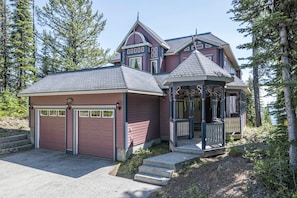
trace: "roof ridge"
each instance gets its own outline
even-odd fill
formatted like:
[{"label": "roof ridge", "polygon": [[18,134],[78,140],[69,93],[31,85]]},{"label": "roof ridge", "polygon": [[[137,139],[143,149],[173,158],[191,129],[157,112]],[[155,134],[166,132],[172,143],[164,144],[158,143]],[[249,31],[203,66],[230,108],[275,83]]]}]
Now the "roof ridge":
[{"label": "roof ridge", "polygon": [[200,54],[201,54],[198,50],[194,50],[193,53],[195,53],[197,59],[199,63],[200,64],[203,71],[203,73],[207,75],[204,67],[200,60],[199,55]]},{"label": "roof ridge", "polygon": [[[196,35],[188,35],[190,36],[185,36],[173,38],[167,39],[164,41],[180,40],[178,39],[191,38],[192,36],[196,36]],[[213,34],[210,32],[204,32],[206,33],[201,33],[197,34],[197,36],[203,36],[204,35]]]}]

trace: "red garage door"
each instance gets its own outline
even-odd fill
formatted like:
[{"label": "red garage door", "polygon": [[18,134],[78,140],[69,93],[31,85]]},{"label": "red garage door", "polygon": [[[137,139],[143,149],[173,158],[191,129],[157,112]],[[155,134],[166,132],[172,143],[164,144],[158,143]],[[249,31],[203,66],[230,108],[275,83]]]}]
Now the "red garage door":
[{"label": "red garage door", "polygon": [[43,110],[40,110],[40,121],[39,142],[39,147],[52,150],[65,151],[66,146],[65,133],[66,129],[64,128],[66,127],[65,110],[62,109],[58,110],[52,110],[47,109]]},{"label": "red garage door", "polygon": [[81,154],[91,155],[101,157],[112,159],[113,158],[114,148],[113,144],[114,140],[114,110],[80,110],[78,114],[78,153]]}]

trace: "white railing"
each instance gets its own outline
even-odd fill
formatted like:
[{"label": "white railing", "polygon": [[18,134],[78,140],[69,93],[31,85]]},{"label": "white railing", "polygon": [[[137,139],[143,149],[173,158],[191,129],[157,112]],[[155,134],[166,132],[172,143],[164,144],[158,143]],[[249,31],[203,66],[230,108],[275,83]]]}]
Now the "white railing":
[{"label": "white railing", "polygon": [[241,132],[241,128],[240,123],[241,122],[240,117],[235,117],[231,118],[224,118],[225,126],[225,132],[228,133],[239,132],[239,133]]},{"label": "white railing", "polygon": [[223,123],[207,123],[206,126],[206,144],[207,146],[216,145],[223,145],[224,141],[223,136]]},{"label": "white railing", "polygon": [[174,121],[176,122],[176,127],[177,137],[185,136],[189,136],[190,135],[189,124],[189,120],[185,119],[186,120],[182,119],[184,120],[178,120]]}]

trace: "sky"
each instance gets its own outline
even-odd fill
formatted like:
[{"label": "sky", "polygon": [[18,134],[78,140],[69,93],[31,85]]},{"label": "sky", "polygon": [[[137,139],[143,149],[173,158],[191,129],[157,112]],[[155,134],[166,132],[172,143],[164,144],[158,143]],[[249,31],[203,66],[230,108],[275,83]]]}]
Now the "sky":
[{"label": "sky", "polygon": [[[110,48],[112,54],[124,38],[137,19],[138,12],[139,14],[139,20],[153,30],[165,40],[173,38],[194,35],[197,28],[197,34],[201,33],[210,32],[226,42],[230,44],[232,50],[239,64],[246,63],[246,61],[241,61],[237,58],[244,58],[251,55],[251,51],[241,50],[235,48],[239,45],[250,41],[251,39],[238,32],[237,29],[240,28],[240,24],[231,20],[232,14],[227,12],[232,8],[231,4],[232,0],[148,0],[93,0],[93,11],[99,11],[99,13],[103,13],[104,17],[107,21],[105,28],[101,33],[99,37],[99,44],[105,49]],[[247,70],[242,70],[242,79],[246,82],[251,72]],[[39,6],[45,5],[46,0],[36,0],[36,4]]]}]

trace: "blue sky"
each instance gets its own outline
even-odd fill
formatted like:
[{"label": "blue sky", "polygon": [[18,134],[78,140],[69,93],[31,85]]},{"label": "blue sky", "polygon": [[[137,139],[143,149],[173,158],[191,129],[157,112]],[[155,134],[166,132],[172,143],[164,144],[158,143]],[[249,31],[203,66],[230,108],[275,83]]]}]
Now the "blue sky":
[{"label": "blue sky", "polygon": [[[198,33],[211,32],[223,40],[229,43],[236,58],[243,58],[251,55],[251,52],[237,49],[236,46],[243,43],[250,41],[250,38],[246,38],[236,30],[240,27],[238,23],[231,20],[232,14],[226,14],[232,8],[231,1],[233,0],[187,0],[183,1],[179,0],[127,0],[123,1],[119,0],[93,0],[93,11],[98,10],[99,12],[104,14],[104,18],[108,20],[104,30],[99,37],[99,42],[103,48],[110,48],[111,52],[115,51],[120,43],[137,19],[137,14],[139,11],[139,17],[140,21],[147,25],[164,39],[167,39],[195,34],[196,28]],[[248,71],[243,71],[243,80],[247,80],[249,73]],[[44,5],[45,1],[36,1],[37,5]],[[238,61],[239,65],[244,61]]]}]

